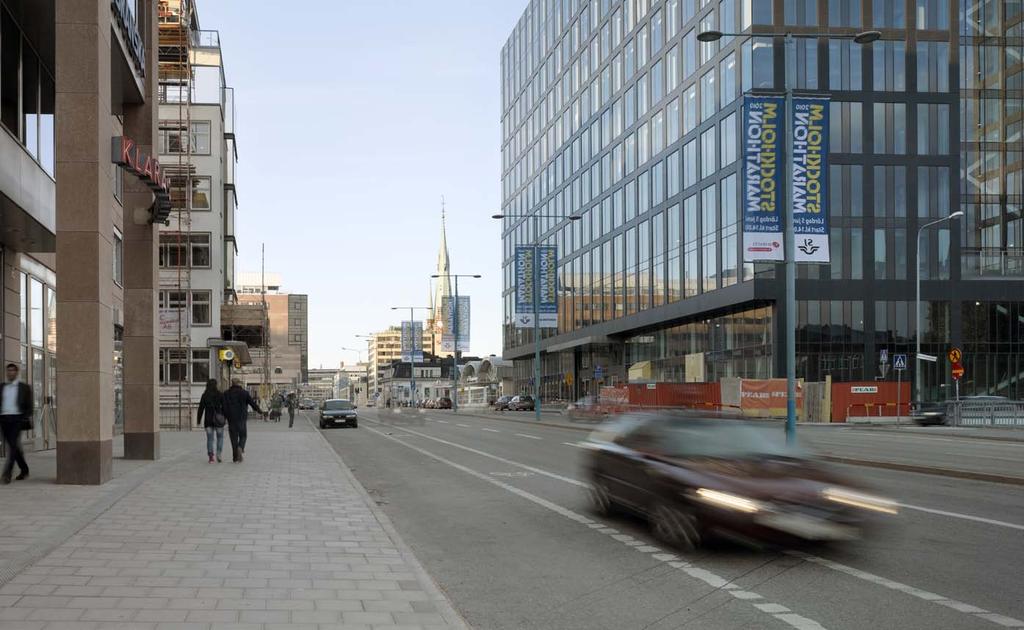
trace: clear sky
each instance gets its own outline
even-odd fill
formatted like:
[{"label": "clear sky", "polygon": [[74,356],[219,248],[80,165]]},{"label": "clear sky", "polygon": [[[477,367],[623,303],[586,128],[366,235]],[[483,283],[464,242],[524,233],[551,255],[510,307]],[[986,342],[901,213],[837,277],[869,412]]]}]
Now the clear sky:
[{"label": "clear sky", "polygon": [[483,279],[460,281],[460,293],[472,296],[472,354],[501,354],[500,253],[499,226],[490,216],[500,210],[500,50],[526,4],[525,0],[314,0],[290,3],[267,0],[198,0],[201,28],[220,31],[228,84],[235,88],[238,151],[238,270],[258,271],[261,241],[266,243],[268,271],[281,272],[287,291],[309,294],[310,367],[335,366],[339,361],[356,362],[357,354],[340,349],[367,347],[353,336],[382,329],[402,319],[390,306],[427,305],[439,246],[441,195],[447,201],[448,239],[453,273],[483,274]]}]

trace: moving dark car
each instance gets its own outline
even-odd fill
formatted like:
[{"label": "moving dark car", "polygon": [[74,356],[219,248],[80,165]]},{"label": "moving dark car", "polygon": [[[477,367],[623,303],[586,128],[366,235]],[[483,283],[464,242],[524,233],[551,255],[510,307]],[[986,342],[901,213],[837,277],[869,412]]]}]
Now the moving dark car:
[{"label": "moving dark car", "polygon": [[590,452],[586,465],[594,509],[603,515],[622,508],[646,517],[655,533],[665,543],[684,549],[696,547],[708,535],[717,534],[745,541],[781,542],[847,540],[857,538],[875,518],[897,513],[896,503],[868,493],[810,458],[805,452],[787,445],[779,425],[671,414],[636,414],[621,417],[601,426],[587,442]]},{"label": "moving dark car", "polygon": [[507,405],[507,409],[511,411],[534,411],[534,399],[528,395],[520,395],[512,398]]},{"label": "moving dark car", "polygon": [[937,401],[935,402],[917,402],[912,404],[911,413],[914,422],[921,426],[934,425],[941,425],[947,423],[947,403],[943,401]]},{"label": "moving dark car", "polygon": [[356,408],[351,401],[343,399],[332,399],[324,402],[321,407],[320,414],[320,429],[334,426],[343,425],[355,428],[358,426],[358,418]]},{"label": "moving dark car", "polygon": [[495,410],[500,411],[507,410],[508,406],[511,401],[513,397],[511,396],[504,395],[495,400],[492,406]]},{"label": "moving dark car", "polygon": [[453,404],[451,399],[447,397],[442,397],[435,400],[435,408],[440,409],[452,409]]}]

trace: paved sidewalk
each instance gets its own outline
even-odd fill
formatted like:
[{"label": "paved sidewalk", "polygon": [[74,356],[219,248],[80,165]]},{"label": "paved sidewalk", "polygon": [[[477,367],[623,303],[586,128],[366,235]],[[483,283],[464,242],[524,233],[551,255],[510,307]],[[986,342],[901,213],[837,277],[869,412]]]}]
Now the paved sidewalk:
[{"label": "paved sidewalk", "polygon": [[380,511],[325,440],[303,419],[290,431],[286,425],[251,422],[245,463],[210,465],[205,462],[205,436],[200,432],[162,434],[164,458],[156,463],[115,461],[115,480],[102,487],[58,487],[46,473],[46,454],[35,454],[30,461],[34,478],[0,488],[0,630],[73,628],[78,629],[300,629],[466,628],[464,624]]}]

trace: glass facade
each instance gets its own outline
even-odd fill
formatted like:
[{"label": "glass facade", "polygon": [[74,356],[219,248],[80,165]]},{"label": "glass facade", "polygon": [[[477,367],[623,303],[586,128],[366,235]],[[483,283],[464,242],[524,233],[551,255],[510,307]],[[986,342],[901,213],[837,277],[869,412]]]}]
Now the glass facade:
[{"label": "glass facade", "polygon": [[[781,269],[742,263],[738,136],[743,93],[784,90],[787,55],[794,55],[792,87],[832,98],[829,165],[832,264],[798,266],[798,376],[812,380],[869,380],[877,376],[877,351],[913,347],[917,335],[912,298],[917,264],[923,280],[923,341],[938,351],[961,340],[961,303],[1004,289],[961,280],[961,254],[978,257],[1021,247],[1020,178],[1022,108],[1020,1],[876,0],[814,2],[802,0],[532,0],[502,50],[502,201],[504,352],[529,381],[534,331],[514,328],[514,252],[517,245],[541,243],[559,248],[559,328],[543,330],[543,345],[557,352],[589,353],[588,343],[610,344],[623,369],[640,360],[674,366],[660,371],[662,380],[716,379],[723,375],[780,376],[781,358],[770,353],[783,331]],[[769,335],[766,354],[719,367],[677,364],[682,340],[671,331],[737,313],[763,313]],[[702,44],[695,36],[702,31],[744,32],[754,27],[816,27],[822,38],[798,40],[789,51],[782,38],[739,36]],[[544,382],[558,383],[581,362],[544,359]],[[850,28],[881,29],[884,39],[865,46],[844,38]],[[918,228],[961,207],[966,219],[923,231],[918,252]],[[939,394],[949,375],[923,371],[926,386]],[[638,354],[629,339],[652,336],[664,339]],[[553,218],[572,214],[584,217],[575,222]],[[998,383],[986,380],[981,389],[999,389]]]}]

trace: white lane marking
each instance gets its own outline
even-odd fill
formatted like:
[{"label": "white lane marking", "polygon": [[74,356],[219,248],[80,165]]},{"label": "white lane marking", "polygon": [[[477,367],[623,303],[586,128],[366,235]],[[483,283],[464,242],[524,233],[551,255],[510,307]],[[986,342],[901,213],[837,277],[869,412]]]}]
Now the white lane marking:
[{"label": "white lane marking", "polygon": [[925,601],[943,605],[957,611],[1007,627],[1024,627],[1024,621],[993,613],[953,599],[892,580],[830,560],[802,552],[788,550],[788,554],[819,565],[889,589],[904,593]]},{"label": "white lane marking", "polygon": [[[596,522],[592,519],[548,500],[506,483],[497,480],[487,475],[391,436],[372,428],[367,429],[372,432],[467,474],[498,487],[576,522],[588,526]],[[715,589],[721,589],[732,584],[732,582],[710,571],[685,563],[674,562],[666,563]],[[799,630],[824,630],[823,626],[808,618],[789,612],[788,608],[778,606],[787,613],[767,613]],[[763,598],[758,594],[750,591],[734,590],[726,590],[730,593],[743,593],[744,597],[737,597],[741,601]],[[650,554],[660,552],[659,548],[646,545],[646,549],[635,547],[638,551]]]},{"label": "white lane marking", "polygon": [[542,438],[535,436],[527,434],[516,433],[515,435],[520,437],[537,440],[541,440]]},{"label": "white lane marking", "polygon": [[899,507],[903,508],[927,513],[983,523],[996,526],[1024,531],[1024,525],[1017,524],[966,514],[958,513],[901,503]]},{"label": "white lane marking", "polygon": [[482,428],[481,430],[483,431],[495,433],[500,433],[501,431],[493,429],[487,428]]},{"label": "white lane marking", "polygon": [[561,444],[568,446],[580,448],[587,448],[585,444],[581,442],[564,442]]},{"label": "white lane marking", "polygon": [[441,423],[448,424],[449,422],[445,420],[436,420],[436,422]]},{"label": "white lane marking", "polygon": [[497,461],[555,479],[580,487],[586,488],[589,485],[575,479],[524,464],[495,455],[457,443],[451,441],[436,437],[409,429],[408,432],[414,435],[469,452]]},{"label": "white lane marking", "polygon": [[464,424],[458,423],[455,425],[464,428],[470,428],[470,425],[468,425]]}]

